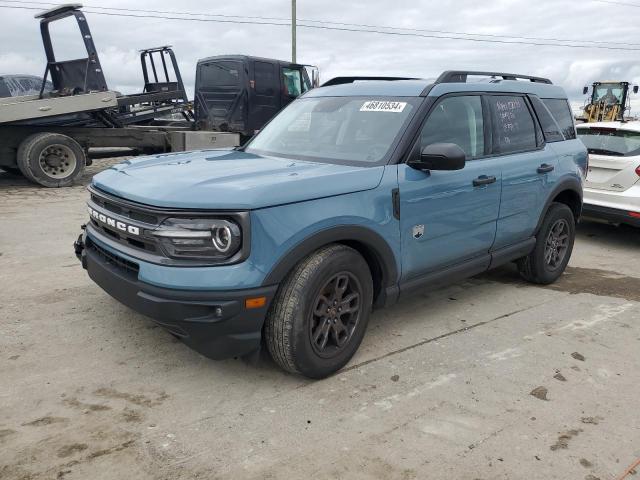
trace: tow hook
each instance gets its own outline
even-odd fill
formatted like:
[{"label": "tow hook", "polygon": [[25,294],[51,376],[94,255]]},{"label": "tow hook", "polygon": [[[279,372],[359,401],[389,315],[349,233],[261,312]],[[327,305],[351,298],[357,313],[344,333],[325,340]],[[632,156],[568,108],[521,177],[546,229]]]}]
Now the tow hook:
[{"label": "tow hook", "polygon": [[[73,245],[75,254],[78,259],[78,260],[83,261],[83,256],[83,252],[85,248],[85,245],[83,239],[83,233],[81,233],[76,240]],[[82,225],[81,227],[83,231],[84,230],[86,229],[86,225]],[[83,266],[84,266],[84,262],[83,262]]]}]

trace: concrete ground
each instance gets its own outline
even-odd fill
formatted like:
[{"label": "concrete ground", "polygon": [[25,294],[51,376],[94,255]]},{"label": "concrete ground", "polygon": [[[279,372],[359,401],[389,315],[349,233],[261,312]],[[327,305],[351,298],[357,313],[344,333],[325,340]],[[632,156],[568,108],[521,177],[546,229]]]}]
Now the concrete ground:
[{"label": "concrete ground", "polygon": [[[303,478],[396,479],[621,479],[640,456],[639,384],[640,346],[640,231],[590,223],[581,224],[570,268],[557,284],[545,288],[522,283],[512,268],[505,268],[438,291],[410,298],[389,309],[375,313],[359,353],[343,371],[326,380],[315,382],[283,373],[267,360],[254,366],[241,360],[214,362],[199,356],[149,321],[114,301],[90,281],[72,254],[72,243],[86,218],[84,186],[53,190],[34,187],[21,179],[0,172],[0,479],[187,479]],[[87,171],[82,183],[110,162],[101,160]]]}]

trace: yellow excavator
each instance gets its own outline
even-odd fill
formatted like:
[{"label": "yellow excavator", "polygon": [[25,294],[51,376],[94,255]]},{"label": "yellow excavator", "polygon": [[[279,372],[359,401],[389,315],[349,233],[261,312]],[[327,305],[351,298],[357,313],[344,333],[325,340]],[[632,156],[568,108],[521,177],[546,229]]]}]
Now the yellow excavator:
[{"label": "yellow excavator", "polygon": [[[630,118],[625,116],[625,112],[630,112],[630,89],[631,85],[629,82],[613,81],[593,82],[591,89],[591,94],[587,101],[582,114],[576,118],[578,121],[589,122],[612,121],[624,121]],[[587,95],[589,91],[589,87],[585,86],[582,94]],[[634,94],[638,92],[638,85],[631,87]]]}]

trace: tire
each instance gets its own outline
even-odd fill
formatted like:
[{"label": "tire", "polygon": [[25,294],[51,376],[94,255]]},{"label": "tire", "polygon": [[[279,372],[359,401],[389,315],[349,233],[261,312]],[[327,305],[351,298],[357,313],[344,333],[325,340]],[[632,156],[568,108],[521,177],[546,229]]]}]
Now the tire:
[{"label": "tire", "polygon": [[536,245],[531,253],[517,262],[520,275],[529,282],[540,284],[550,284],[557,280],[563,273],[570,259],[575,239],[575,219],[572,211],[567,205],[560,203],[552,203],[547,212],[537,235]]},{"label": "tire", "polygon": [[24,176],[33,182],[50,188],[69,186],[83,172],[86,162],[86,154],[80,145],[70,137],[60,134],[43,132],[32,135],[23,140],[18,149],[17,156],[18,167]]},{"label": "tire", "polygon": [[333,244],[322,248],[301,261],[290,273],[281,286],[270,308],[266,321],[264,335],[268,351],[276,363],[286,371],[317,379],[327,377],[341,368],[350,360],[358,348],[364,335],[372,307],[373,291],[372,277],[367,263],[357,251],[344,245]]}]

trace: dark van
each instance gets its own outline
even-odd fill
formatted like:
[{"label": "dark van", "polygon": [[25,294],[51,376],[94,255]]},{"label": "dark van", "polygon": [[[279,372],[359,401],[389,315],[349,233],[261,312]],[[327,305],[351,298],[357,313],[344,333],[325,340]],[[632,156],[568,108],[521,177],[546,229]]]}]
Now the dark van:
[{"label": "dark van", "polygon": [[271,59],[241,55],[209,57],[198,61],[196,72],[195,93],[195,116],[200,130],[229,131],[239,133],[245,138],[250,137],[292,100],[317,85],[318,81],[316,67]]}]

